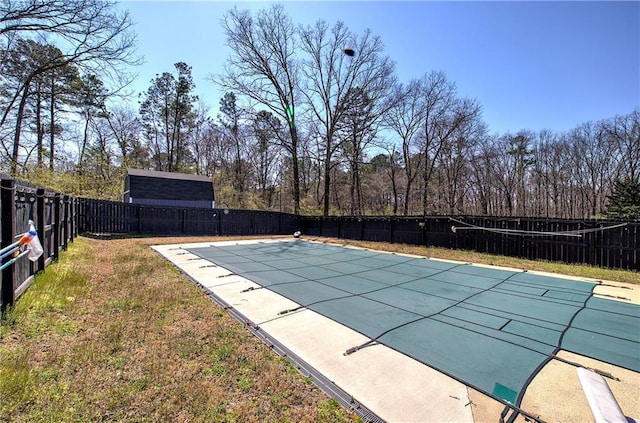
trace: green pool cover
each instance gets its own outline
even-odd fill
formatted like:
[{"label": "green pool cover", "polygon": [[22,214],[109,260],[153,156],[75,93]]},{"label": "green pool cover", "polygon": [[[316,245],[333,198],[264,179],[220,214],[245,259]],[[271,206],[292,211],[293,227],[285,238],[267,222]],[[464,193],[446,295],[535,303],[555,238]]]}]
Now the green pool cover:
[{"label": "green pool cover", "polygon": [[296,240],[193,248],[188,251],[365,335],[374,342],[384,344],[487,394],[519,406],[528,383],[559,349],[566,350],[640,372],[640,306],[593,297],[592,291],[596,284],[531,274],[524,272],[495,269]]}]

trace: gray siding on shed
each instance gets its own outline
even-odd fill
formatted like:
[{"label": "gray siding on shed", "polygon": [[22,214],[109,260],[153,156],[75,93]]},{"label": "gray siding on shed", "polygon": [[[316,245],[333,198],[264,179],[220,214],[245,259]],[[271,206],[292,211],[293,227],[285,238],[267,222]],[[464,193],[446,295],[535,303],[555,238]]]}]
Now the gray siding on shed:
[{"label": "gray siding on shed", "polygon": [[212,181],[207,177],[199,175],[192,175],[176,173],[129,169],[125,178],[123,201],[128,203],[167,206],[214,208],[214,193]]}]

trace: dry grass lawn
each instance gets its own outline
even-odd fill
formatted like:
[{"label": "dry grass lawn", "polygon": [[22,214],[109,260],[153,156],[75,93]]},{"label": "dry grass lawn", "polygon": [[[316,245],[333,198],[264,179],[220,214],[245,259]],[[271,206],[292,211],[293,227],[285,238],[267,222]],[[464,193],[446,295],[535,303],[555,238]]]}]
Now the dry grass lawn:
[{"label": "dry grass lawn", "polygon": [[286,359],[279,357],[147,246],[171,239],[98,240],[78,237],[60,260],[41,275],[2,320],[0,355],[0,421],[25,422],[39,421],[236,422],[347,422],[355,419],[293,368]]},{"label": "dry grass lawn", "polygon": [[[148,247],[154,245],[218,240],[212,237],[150,238],[100,240],[80,237],[76,240],[58,262],[47,269],[3,318],[0,333],[0,421],[26,422],[31,421],[244,422],[347,422],[359,419],[331,400],[289,364],[257,339],[174,268]],[[442,249],[322,238],[316,240],[425,256],[561,273],[589,278],[631,283],[640,281],[637,273],[523,260]],[[476,396],[476,421],[483,421],[482,400]],[[488,415],[495,416],[495,406],[487,406]]]}]

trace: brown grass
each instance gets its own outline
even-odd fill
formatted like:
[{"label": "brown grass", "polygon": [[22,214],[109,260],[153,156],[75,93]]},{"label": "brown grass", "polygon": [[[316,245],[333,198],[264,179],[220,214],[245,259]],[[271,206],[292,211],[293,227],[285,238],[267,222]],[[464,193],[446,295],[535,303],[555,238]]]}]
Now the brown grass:
[{"label": "brown grass", "polygon": [[463,250],[454,250],[437,247],[418,246],[403,244],[395,244],[383,242],[375,242],[348,240],[335,238],[313,237],[305,237],[308,239],[317,241],[356,246],[364,248],[422,256],[426,257],[507,267],[560,274],[605,281],[614,281],[640,285],[640,274],[636,272],[623,270],[601,268],[593,266],[577,264],[568,264],[538,260],[530,260]]},{"label": "brown grass", "polygon": [[277,356],[146,245],[172,241],[168,239],[102,240],[78,238],[56,264],[39,277],[3,320],[0,371],[0,421],[133,421],[220,422],[309,421],[343,422],[355,419],[300,374],[283,358]]}]

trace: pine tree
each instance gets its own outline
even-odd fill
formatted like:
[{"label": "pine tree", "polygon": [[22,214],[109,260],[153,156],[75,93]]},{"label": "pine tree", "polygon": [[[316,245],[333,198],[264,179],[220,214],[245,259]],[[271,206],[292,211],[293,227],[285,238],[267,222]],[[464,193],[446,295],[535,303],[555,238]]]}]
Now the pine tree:
[{"label": "pine tree", "polygon": [[612,193],[607,197],[608,203],[605,214],[609,218],[621,219],[640,220],[640,181],[628,179],[623,181],[619,180],[615,181]]},{"label": "pine tree", "polygon": [[187,140],[195,119],[194,106],[199,98],[193,94],[195,87],[191,74],[191,67],[183,62],[179,62],[174,65],[178,73],[177,77],[167,71],[151,80],[151,85],[144,94],[140,109],[140,113],[144,132],[156,163],[156,169],[171,172],[188,170],[194,162],[186,146]]}]

